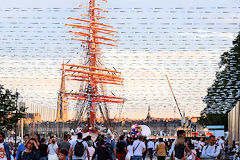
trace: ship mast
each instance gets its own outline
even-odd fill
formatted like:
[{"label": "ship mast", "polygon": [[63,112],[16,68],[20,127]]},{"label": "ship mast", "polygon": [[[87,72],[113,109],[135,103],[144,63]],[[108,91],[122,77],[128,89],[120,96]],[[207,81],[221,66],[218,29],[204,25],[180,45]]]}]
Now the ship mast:
[{"label": "ship mast", "polygon": [[[63,68],[60,70],[64,71],[64,78],[69,81],[74,81],[85,82],[87,83],[85,91],[78,93],[65,92],[63,93],[68,99],[73,100],[79,100],[87,102],[88,131],[94,131],[96,128],[95,124],[96,116],[96,106],[102,103],[124,103],[124,98],[120,97],[105,95],[105,91],[101,92],[102,86],[106,84],[111,85],[123,85],[123,78],[121,78],[121,72],[104,68],[99,64],[101,51],[100,45],[114,46],[117,47],[117,45],[112,43],[118,42],[108,36],[114,36],[114,34],[119,32],[113,30],[108,28],[113,28],[115,27],[102,23],[98,22],[99,19],[103,19],[107,18],[99,15],[102,12],[109,12],[96,6],[96,0],[89,0],[89,6],[80,5],[79,7],[89,8],[88,14],[81,14],[82,16],[87,17],[83,19],[68,17],[68,19],[79,21],[83,23],[87,23],[89,25],[75,24],[64,24],[73,28],[79,28],[84,30],[87,32],[72,31],[68,31],[71,33],[79,37],[79,36],[84,38],[72,38],[73,40],[77,40],[83,43],[87,44],[87,49],[88,63],[87,65],[71,64],[62,64]],[[101,0],[105,2],[107,0]],[[108,41],[107,43],[104,41]]]}]

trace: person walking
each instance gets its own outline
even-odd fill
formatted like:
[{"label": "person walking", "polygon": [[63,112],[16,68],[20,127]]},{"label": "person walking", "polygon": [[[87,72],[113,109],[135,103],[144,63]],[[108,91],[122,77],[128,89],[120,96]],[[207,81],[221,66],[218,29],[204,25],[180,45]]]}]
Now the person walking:
[{"label": "person walking", "polygon": [[70,155],[68,156],[72,156],[72,160],[80,160],[78,159],[85,160],[87,156],[88,160],[90,160],[88,148],[88,146],[86,142],[82,140],[82,133],[78,133],[77,136],[77,140],[74,141],[73,140],[69,151]]},{"label": "person walking", "polygon": [[138,139],[134,141],[133,146],[133,153],[134,155],[133,159],[136,160],[142,160],[143,158],[143,154],[146,150],[146,146],[144,142],[143,141],[142,142],[143,138],[141,135],[139,138],[138,136]]},{"label": "person walking", "polygon": [[186,146],[185,152],[186,150],[186,160],[196,160],[197,155],[197,151],[195,149],[195,145],[191,143],[189,143],[187,148]]},{"label": "person walking", "polygon": [[93,155],[92,159],[96,159],[94,158],[97,157],[97,160],[111,160],[112,158],[112,156],[108,148],[106,146],[105,148],[105,144],[104,146],[105,142],[102,138],[100,141],[99,139],[99,145],[96,149]]},{"label": "person walking", "polygon": [[165,160],[166,156],[167,148],[166,144],[163,142],[163,138],[159,138],[159,140],[158,144],[155,149],[157,154],[158,160]]},{"label": "person walking", "polygon": [[[58,146],[57,152],[58,154],[61,149],[65,149],[65,150],[69,151],[71,145],[68,140],[69,140],[69,136],[68,135],[64,135],[64,140],[59,143]],[[67,156],[66,160],[69,158]]]},{"label": "person walking", "polygon": [[224,157],[225,159],[225,149],[224,144],[225,146],[225,140],[223,136],[219,139],[218,144],[219,148],[220,146],[220,151],[219,158],[222,160]]},{"label": "person walking", "polygon": [[50,141],[50,145],[49,143],[47,151],[48,153],[48,159],[51,160],[58,160],[57,152],[58,146],[56,143],[55,137],[54,139],[53,137]]},{"label": "person walking", "polygon": [[29,136],[28,134],[24,135],[23,139],[25,141],[19,145],[17,150],[16,159],[17,160],[18,160],[19,153],[25,150],[26,149],[25,146],[26,142],[29,140]]},{"label": "person walking", "polygon": [[202,151],[203,148],[205,144],[204,142],[204,138],[202,137],[201,136],[199,143],[199,153],[197,155],[198,158],[200,158]]},{"label": "person walking", "polygon": [[200,153],[199,149],[200,150],[199,146],[200,142],[201,141],[197,138],[199,137],[194,137],[193,143],[192,143],[194,146],[194,148],[197,153],[198,156]]},{"label": "person walking", "polygon": [[[109,149],[111,156],[111,160],[116,160],[116,143],[113,139],[112,141],[112,136],[109,132],[106,136],[106,138],[104,146]],[[101,139],[103,139],[102,136]]]},{"label": "person walking", "polygon": [[126,142],[124,140],[124,136],[122,136],[124,135],[120,136],[119,140],[116,145],[117,157],[118,160],[125,160],[125,157],[127,153],[127,149]]},{"label": "person walking", "polygon": [[186,158],[185,155],[185,143],[184,145],[185,141],[185,137],[184,136],[180,136],[176,139],[175,144],[173,156],[175,160],[184,160]]},{"label": "person walking", "polygon": [[[88,141],[87,145],[88,143],[88,145],[89,159],[92,160],[93,155],[95,152],[95,148],[92,146],[94,145],[92,140],[90,141]],[[87,156],[86,159],[87,160],[88,160]]]},{"label": "person walking", "polygon": [[11,156],[9,144],[5,142],[4,143],[5,135],[5,134],[0,132],[0,160],[11,160]]},{"label": "person walking", "polygon": [[133,141],[130,141],[128,144],[127,148],[128,152],[127,155],[130,155],[126,158],[128,158],[128,160],[133,160],[134,155],[133,152]]},{"label": "person walking", "polygon": [[209,137],[209,142],[207,146],[206,144],[203,148],[201,155],[201,159],[206,160],[213,160],[217,159],[220,153],[220,147],[216,145],[216,140],[215,135],[214,137],[213,135]]},{"label": "person walking", "polygon": [[154,144],[153,140],[151,138],[147,144],[147,147],[150,159],[151,160],[152,160],[153,156]]},{"label": "person walking", "polygon": [[47,154],[48,145],[45,144],[45,138],[42,138],[40,141],[39,149],[40,151],[41,160],[48,160],[48,152]]},{"label": "person walking", "polygon": [[25,148],[27,148],[23,151],[19,153],[19,155],[18,160],[40,160],[41,156],[40,158],[40,152],[38,147],[39,147],[35,138],[33,138],[29,139],[25,144]]},{"label": "person walking", "polygon": [[[173,156],[172,152],[173,153],[175,149],[175,147],[176,139],[175,139],[172,144],[171,147],[171,149],[169,151],[169,156],[172,158],[170,159],[174,159]],[[186,132],[183,130],[178,130],[177,133],[177,137],[181,136],[185,137],[186,136]]]}]

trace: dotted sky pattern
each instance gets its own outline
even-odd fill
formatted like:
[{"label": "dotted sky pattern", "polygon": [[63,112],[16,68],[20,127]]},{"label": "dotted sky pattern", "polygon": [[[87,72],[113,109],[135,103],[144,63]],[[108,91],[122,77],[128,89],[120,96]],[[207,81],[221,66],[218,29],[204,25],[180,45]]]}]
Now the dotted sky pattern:
[{"label": "dotted sky pattern", "polygon": [[[231,1],[230,5],[218,4],[207,4],[207,0],[199,4],[192,3],[185,5],[176,3],[172,5],[155,1],[150,5],[137,4],[133,3],[127,4],[120,4],[120,2],[109,1],[109,3],[100,3],[101,7],[110,11],[102,15],[110,18],[100,21],[113,26],[119,32],[115,37],[118,41],[118,48],[107,47],[103,46],[101,58],[105,67],[109,69],[115,69],[121,72],[124,79],[124,86],[118,86],[106,85],[106,94],[111,95],[111,93],[126,98],[126,102],[122,105],[109,105],[112,117],[117,117],[120,111],[122,116],[134,119],[139,118],[146,118],[148,106],[151,106],[152,116],[162,118],[173,117],[179,117],[174,100],[165,75],[169,77],[172,86],[181,110],[188,116],[198,116],[205,106],[202,100],[207,93],[207,88],[211,86],[218,68],[219,56],[225,51],[229,50],[235,37],[239,31],[240,10],[238,1]],[[38,106],[37,111],[41,113],[44,120],[54,120],[56,117],[57,99],[61,81],[61,65],[63,60],[81,64],[85,54],[81,42],[70,40],[74,37],[67,31],[71,30],[82,31],[78,29],[72,29],[63,24],[70,23],[77,23],[67,19],[67,17],[83,18],[79,14],[86,14],[87,9],[78,7],[79,4],[87,5],[87,1],[63,1],[55,7],[53,2],[48,5],[44,0],[40,5],[24,3],[14,4],[9,2],[0,7],[0,84],[12,90],[18,90],[29,108],[29,112],[36,112],[31,107]],[[69,104],[69,119],[72,119],[77,108],[73,100]],[[78,90],[77,84],[71,83],[73,87]]]}]

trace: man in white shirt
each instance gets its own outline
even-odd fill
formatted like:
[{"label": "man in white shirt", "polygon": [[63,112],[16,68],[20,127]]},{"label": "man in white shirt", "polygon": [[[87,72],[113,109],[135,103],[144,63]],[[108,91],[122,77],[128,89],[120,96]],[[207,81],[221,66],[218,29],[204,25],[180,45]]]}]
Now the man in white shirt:
[{"label": "man in white shirt", "polygon": [[153,156],[154,145],[154,141],[153,143],[152,139],[149,139],[149,142],[147,143],[147,147],[150,158],[150,160],[152,160]]},{"label": "man in white shirt", "polygon": [[225,142],[223,135],[220,140],[219,138],[218,144],[220,148],[220,159],[223,159],[225,156],[225,146],[224,148]]},{"label": "man in white shirt", "polygon": [[[87,159],[90,160],[89,152],[88,150],[88,146],[86,142],[82,140],[82,133],[78,133],[77,135],[77,139],[76,141],[72,141],[71,146],[69,150],[70,156],[72,156],[72,160],[85,160],[87,156]],[[75,150],[78,148],[74,146],[78,145],[76,144],[78,143],[82,143],[77,146],[82,145],[84,146],[82,147],[78,147],[83,149],[83,151],[79,151],[84,153],[83,154],[82,156],[77,156],[75,152],[80,152]]]},{"label": "man in white shirt", "polygon": [[142,156],[146,149],[145,143],[141,140],[143,140],[143,137],[140,136],[137,140],[134,141],[133,146],[133,150],[134,160],[142,160],[143,158]]},{"label": "man in white shirt", "polygon": [[216,145],[216,140],[215,136],[211,135],[213,136],[210,136],[209,140],[209,144],[205,146],[204,147],[201,154],[201,158],[204,160],[214,160],[219,156],[220,152],[220,147]]},{"label": "man in white shirt", "polygon": [[198,156],[200,152],[199,149],[200,149],[199,145],[199,141],[197,137],[194,137],[193,141],[194,147],[195,151],[196,150]]},{"label": "man in white shirt", "polygon": [[205,144],[204,141],[203,137],[201,137],[199,143],[199,154],[196,156],[198,157],[202,156],[201,155],[202,150]]}]

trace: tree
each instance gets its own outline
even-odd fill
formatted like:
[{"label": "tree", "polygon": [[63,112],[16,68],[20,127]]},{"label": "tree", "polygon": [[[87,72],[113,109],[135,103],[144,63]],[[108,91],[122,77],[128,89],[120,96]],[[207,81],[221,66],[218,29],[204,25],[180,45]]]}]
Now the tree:
[{"label": "tree", "polygon": [[207,104],[206,108],[202,111],[201,115],[206,114],[225,114],[233,108],[240,99],[240,31],[237,36],[233,42],[233,47],[228,51],[223,53],[220,58],[221,59],[219,63],[219,70],[216,74],[216,78],[213,83],[211,87],[208,88],[207,93],[203,101]]},{"label": "tree", "polygon": [[19,105],[18,100],[19,96],[19,92],[13,93],[9,89],[5,89],[1,84],[0,86],[0,129],[3,129],[10,130],[14,129],[19,119],[24,118],[26,107],[25,109],[25,105]]},{"label": "tree", "polygon": [[225,130],[227,130],[228,126],[228,115],[226,114],[206,114],[208,115],[203,115],[198,119],[198,123],[204,126],[209,125],[224,125]]}]

